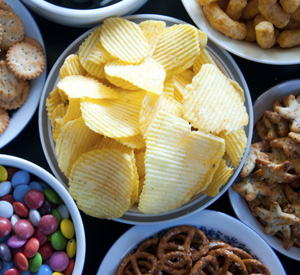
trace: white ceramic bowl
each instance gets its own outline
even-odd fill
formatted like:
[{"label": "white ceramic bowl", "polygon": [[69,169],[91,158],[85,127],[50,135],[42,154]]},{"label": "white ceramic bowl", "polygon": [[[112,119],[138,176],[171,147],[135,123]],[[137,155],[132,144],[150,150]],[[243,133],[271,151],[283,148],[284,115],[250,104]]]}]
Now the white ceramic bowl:
[{"label": "white ceramic bowl", "polygon": [[259,260],[268,267],[272,274],[283,275],[286,273],[278,257],[270,247],[256,232],[246,225],[238,220],[226,214],[210,210],[204,210],[189,217],[186,217],[178,221],[156,225],[140,225],[132,227],[119,238],[110,249],[104,258],[98,270],[97,275],[103,275],[101,274],[111,275],[115,274],[118,267],[118,261],[119,261],[131,253],[143,241],[158,233],[171,227],[182,225],[190,225],[200,228],[208,237],[222,239],[230,244],[248,251],[251,255]]},{"label": "white ceramic bowl", "polygon": [[112,16],[121,16],[132,13],[138,9],[148,1],[146,0],[122,0],[115,4],[108,6],[104,7],[100,7],[100,5],[98,9],[72,9],[58,6],[44,0],[22,0],[29,8],[38,14],[47,19],[56,23],[68,26],[77,27],[89,27],[100,22],[105,18]]},{"label": "white ceramic bowl", "polygon": [[277,65],[281,65],[300,64],[300,47],[296,47],[288,49],[281,48],[277,46],[270,49],[263,49],[259,47],[256,43],[254,43],[232,39],[213,29],[207,20],[202,10],[202,7],[198,4],[197,0],[181,0],[186,10],[196,25],[205,32],[206,32],[210,40],[214,42],[218,45],[231,53],[243,58],[253,61],[261,63]]},{"label": "white ceramic bowl", "polygon": [[[229,190],[229,195],[232,206],[238,218],[252,228],[259,234],[275,249],[284,255],[290,258],[300,261],[300,249],[294,246],[288,250],[284,249],[282,240],[274,236],[266,235],[264,232],[264,228],[262,224],[253,216],[246,202],[246,200],[231,188]],[[294,79],[296,80],[287,81],[279,84],[271,88],[265,92],[255,101],[254,108],[254,122],[258,121],[264,113],[264,111],[271,108],[275,99],[280,99],[284,96],[291,94],[300,95],[300,79]],[[257,137],[254,132],[253,139],[255,140]]]},{"label": "white ceramic bowl", "polygon": [[8,167],[15,167],[26,171],[35,176],[39,178],[44,182],[48,184],[52,188],[53,188],[63,201],[67,208],[69,212],[75,228],[77,250],[76,253],[75,264],[74,268],[73,275],[78,274],[82,274],[83,269],[85,260],[86,250],[86,246],[85,233],[82,219],[79,211],[74,201],[70,195],[57,179],[48,172],[42,168],[35,164],[24,159],[8,155],[0,154],[0,165]]},{"label": "white ceramic bowl", "polygon": [[[246,135],[248,139],[247,147],[239,167],[235,171],[226,184],[221,187],[218,195],[214,197],[210,197],[203,194],[196,196],[183,206],[167,213],[155,214],[143,214],[134,207],[129,210],[120,218],[115,220],[125,223],[133,224],[154,222],[157,223],[177,219],[203,209],[207,207],[220,197],[230,186],[238,174],[244,162],[246,156],[248,152],[252,136],[253,120],[253,111],[252,102],[249,90],[245,80],[240,70],[230,55],[216,45],[209,43],[207,48],[217,64],[224,74],[238,82],[243,89],[245,94],[245,104],[249,117],[249,122],[245,129]],[[44,153],[51,169],[54,174],[67,188],[68,184],[68,180],[59,169],[57,162],[57,158],[55,154],[55,148],[52,136],[51,124],[47,116],[46,101],[49,94],[55,86],[58,80],[59,74],[59,70],[67,56],[72,53],[76,53],[80,45],[93,29],[91,29],[82,35],[77,39],[63,52],[54,65],[47,78],[42,94],[39,109],[39,125],[40,137]],[[166,21],[167,26],[184,23],[184,22],[174,18],[165,16],[144,14],[125,17],[137,23],[149,19]]]}]

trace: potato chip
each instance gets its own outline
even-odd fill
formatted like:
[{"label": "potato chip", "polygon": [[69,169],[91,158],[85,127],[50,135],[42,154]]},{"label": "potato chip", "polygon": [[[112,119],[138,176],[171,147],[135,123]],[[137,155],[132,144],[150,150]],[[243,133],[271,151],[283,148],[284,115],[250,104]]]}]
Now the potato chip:
[{"label": "potato chip", "polygon": [[135,23],[120,17],[113,17],[105,19],[101,28],[101,32],[100,39],[103,46],[111,55],[121,60],[132,64],[136,64],[140,62],[144,59],[147,54],[150,47],[140,27]]},{"label": "potato chip", "polygon": [[67,122],[78,118],[81,116],[80,103],[80,99],[76,98],[71,98],[69,99],[69,103],[66,107],[66,112],[64,116],[58,119],[56,119],[56,122],[62,125],[63,125]]},{"label": "potato chip", "polygon": [[207,49],[202,49],[199,56],[196,58],[192,67],[194,74],[197,74],[200,70],[203,64],[211,64],[216,65],[216,64],[212,57]]},{"label": "potato chip", "polygon": [[231,83],[229,79],[214,65],[210,64],[204,64],[198,74],[193,79],[192,83],[186,86],[183,101],[183,117],[194,127],[205,132],[218,133],[225,131],[228,133],[236,131],[240,128],[248,123],[248,117],[246,109],[240,96],[236,91],[235,87]]},{"label": "potato chip", "polygon": [[94,146],[92,146],[91,150],[102,149],[116,149],[122,152],[129,153],[130,153],[134,150],[133,149],[128,147],[128,146],[122,144],[116,140],[112,138],[107,137],[102,135],[100,135],[101,137]]},{"label": "potato chip", "polygon": [[118,98],[118,92],[111,88],[103,84],[97,80],[92,78],[78,75],[74,75],[72,76],[68,76],[58,82],[57,85],[58,89],[64,94],[65,94],[67,98],[83,98],[85,97],[98,99],[103,98]]},{"label": "potato chip", "polygon": [[99,218],[106,219],[120,218],[132,205],[134,193],[137,193],[138,183],[136,168],[132,155],[125,153],[115,149],[103,149],[90,151],[80,156],[73,166],[70,174],[69,189],[70,194],[75,200],[79,209],[88,215]]},{"label": "potato chip", "polygon": [[167,94],[173,98],[174,98],[174,92],[175,80],[175,76],[173,75],[165,79],[164,83],[163,92],[165,94]]},{"label": "potato chip", "polygon": [[233,86],[238,93],[240,95],[243,102],[245,101],[244,91],[243,90],[239,84],[239,83],[231,79],[230,80],[230,81]]},{"label": "potato chip", "polygon": [[120,138],[133,136],[140,133],[139,124],[139,114],[142,102],[146,93],[142,91],[128,92],[124,91],[119,93],[119,98],[111,100],[84,99],[81,103],[81,109],[83,118],[90,129],[103,135],[113,138]]},{"label": "potato chip", "polygon": [[56,86],[49,94],[49,95],[46,100],[46,108],[48,116],[51,121],[53,120],[53,113],[58,104],[64,103],[63,102]]},{"label": "potato chip", "polygon": [[58,104],[54,110],[53,109],[51,120],[50,118],[52,128],[54,128],[56,124],[57,119],[61,119],[66,113],[67,109],[67,106],[63,103],[59,103],[61,104]]},{"label": "potato chip", "polygon": [[91,146],[95,144],[100,137],[98,134],[90,130],[85,124],[81,117],[75,120],[67,122],[62,128],[61,126],[60,132],[57,138],[56,143],[55,152],[57,156],[58,165],[61,171],[68,177],[70,173],[72,165],[77,159],[82,154],[89,150]]},{"label": "potato chip", "polygon": [[142,22],[139,25],[142,31],[150,46],[148,52],[148,56],[152,56],[160,37],[164,30],[166,26],[166,23],[163,21],[150,20],[146,20]]},{"label": "potato chip", "polygon": [[208,38],[206,33],[201,30],[198,30],[198,32],[199,46],[201,51],[204,50],[207,44]]},{"label": "potato chip", "polygon": [[138,134],[133,136],[127,137],[116,138],[116,140],[122,144],[127,146],[133,149],[141,149],[145,148],[145,141],[142,135],[143,134]]},{"label": "potato chip", "polygon": [[151,214],[159,213],[173,210],[189,200],[196,192],[206,189],[225,151],[225,144],[224,140],[214,135],[196,131],[192,131],[188,122],[180,118],[166,112],[161,111],[153,121],[148,133],[146,142],[145,165],[146,176],[138,207],[141,212]]},{"label": "potato chip", "polygon": [[178,102],[182,103],[183,95],[186,85],[191,83],[194,76],[194,74],[191,70],[187,70],[179,74],[175,75],[174,92],[174,97]]},{"label": "potato chip", "polygon": [[146,138],[148,130],[156,116],[159,111],[162,110],[166,111],[176,116],[181,116],[181,104],[179,103],[173,98],[167,94],[163,94],[159,96],[152,94],[148,93],[145,97],[143,101],[139,116],[139,123],[141,132],[144,138]]},{"label": "potato chip", "polygon": [[179,25],[174,25],[165,29],[160,38],[158,42],[155,50],[152,57],[158,62],[163,65],[165,69],[167,74],[177,74],[187,69],[193,65],[194,61],[200,53],[199,40],[198,36],[198,32],[196,28],[190,25],[186,24],[177,24]]},{"label": "potato chip", "polygon": [[163,85],[166,74],[164,69],[162,65],[158,63],[153,59],[147,56],[141,63],[134,65],[130,64],[120,61],[115,61],[107,62],[104,68],[107,79],[113,84],[122,88],[131,90],[142,89],[146,91],[151,92],[158,94],[162,93],[163,89]]},{"label": "potato chip", "polygon": [[60,79],[62,79],[67,76],[74,75],[86,75],[86,71],[82,65],[81,64],[78,55],[74,54],[70,54],[65,60],[62,66],[59,71],[59,75]]},{"label": "potato chip", "polygon": [[221,160],[219,165],[213,177],[211,182],[208,186],[203,192],[204,193],[209,196],[214,197],[219,194],[219,190],[221,187],[222,186],[227,183],[228,180],[233,173],[234,172],[234,168],[231,168],[226,165],[225,160]]},{"label": "potato chip", "polygon": [[238,166],[242,158],[246,148],[247,144],[247,138],[245,132],[243,128],[242,128],[238,130],[238,131],[227,134],[223,132],[222,132],[218,135],[225,140],[226,148],[226,152],[229,156],[231,160],[234,167]]},{"label": "potato chip", "polygon": [[145,166],[144,162],[145,158],[145,151],[142,151],[135,153],[135,157],[137,170],[139,177],[139,179],[141,179],[145,177]]}]

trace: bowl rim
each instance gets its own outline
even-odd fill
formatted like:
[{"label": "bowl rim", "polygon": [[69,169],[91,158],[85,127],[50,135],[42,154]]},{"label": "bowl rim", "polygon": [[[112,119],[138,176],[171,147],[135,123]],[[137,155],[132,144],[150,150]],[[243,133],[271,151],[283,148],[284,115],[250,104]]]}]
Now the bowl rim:
[{"label": "bowl rim", "polygon": [[22,158],[4,154],[0,154],[0,165],[6,166],[10,166],[25,170],[30,173],[37,177],[46,183],[58,193],[61,198],[68,206],[68,210],[72,219],[75,228],[76,236],[76,257],[75,261],[74,270],[82,272],[85,263],[86,247],[86,243],[85,232],[83,223],[81,215],[74,201],[69,193],[55,177],[43,168],[34,163]]}]

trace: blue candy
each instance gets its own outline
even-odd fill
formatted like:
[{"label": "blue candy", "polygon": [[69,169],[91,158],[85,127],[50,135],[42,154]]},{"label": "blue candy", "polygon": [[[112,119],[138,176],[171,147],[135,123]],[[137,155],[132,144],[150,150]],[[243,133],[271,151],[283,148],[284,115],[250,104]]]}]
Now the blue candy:
[{"label": "blue candy", "polygon": [[44,264],[42,264],[39,270],[35,273],[32,274],[37,275],[52,275],[53,271],[52,270],[48,265]]},{"label": "blue candy", "polygon": [[11,268],[15,267],[13,263],[13,261],[9,261],[9,262],[2,261],[2,269],[0,271],[0,275],[3,275],[5,271],[6,271]]},{"label": "blue candy", "polygon": [[33,189],[28,185],[22,184],[24,185],[19,185],[14,189],[13,193],[13,197],[15,201],[18,201],[23,203],[24,204],[25,204],[24,199],[25,194],[30,190]]},{"label": "blue candy", "polygon": [[29,183],[29,185],[32,189],[36,189],[42,192],[43,192],[43,188],[41,184],[40,183],[36,181],[33,181]]},{"label": "blue candy", "polygon": [[19,185],[29,184],[30,180],[30,174],[27,172],[23,170],[19,170],[21,171],[18,171],[12,176],[11,183],[14,188],[18,186]]}]

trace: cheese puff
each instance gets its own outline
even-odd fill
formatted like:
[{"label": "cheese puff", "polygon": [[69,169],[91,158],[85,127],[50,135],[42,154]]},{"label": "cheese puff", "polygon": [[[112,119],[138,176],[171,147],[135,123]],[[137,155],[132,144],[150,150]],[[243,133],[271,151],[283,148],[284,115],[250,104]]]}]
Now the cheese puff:
[{"label": "cheese puff", "polygon": [[257,9],[258,4],[258,0],[251,0],[249,1],[248,1],[246,6],[245,7],[242,12],[242,18],[245,19],[250,19],[254,18],[258,13],[259,15],[258,7]]},{"label": "cheese puff", "polygon": [[300,0],[280,0],[280,3],[282,7],[286,12],[291,13],[295,12],[300,5]]},{"label": "cheese puff", "polygon": [[295,47],[300,45],[300,29],[295,29],[291,30],[285,30],[281,32],[279,36],[277,41],[280,47],[287,48]]},{"label": "cheese puff", "polygon": [[242,14],[243,9],[244,9],[247,4],[247,0],[230,0],[225,11],[231,19],[235,20],[239,20]]}]

